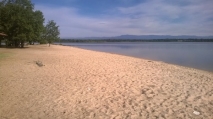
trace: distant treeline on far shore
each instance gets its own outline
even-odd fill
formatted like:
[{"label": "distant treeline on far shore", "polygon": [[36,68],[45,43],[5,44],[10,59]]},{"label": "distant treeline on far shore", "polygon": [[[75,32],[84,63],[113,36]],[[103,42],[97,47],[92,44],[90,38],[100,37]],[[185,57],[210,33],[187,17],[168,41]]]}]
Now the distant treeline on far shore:
[{"label": "distant treeline on far shore", "polygon": [[67,43],[71,42],[74,43],[94,43],[101,42],[99,43],[104,42],[213,42],[213,39],[60,39],[60,42],[63,43]]}]

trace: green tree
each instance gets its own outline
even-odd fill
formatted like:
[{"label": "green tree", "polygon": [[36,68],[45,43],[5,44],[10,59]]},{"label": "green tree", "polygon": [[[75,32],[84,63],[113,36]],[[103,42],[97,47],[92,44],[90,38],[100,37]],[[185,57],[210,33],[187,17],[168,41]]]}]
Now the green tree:
[{"label": "green tree", "polygon": [[34,11],[34,6],[31,2],[30,0],[3,0],[1,1],[0,2],[0,31],[6,33],[10,42],[17,47],[21,44],[21,47],[24,47],[24,42],[28,42],[33,43],[31,42],[39,41],[41,38],[42,33],[44,29],[43,22],[44,24],[44,17],[42,12],[38,10],[36,11]]},{"label": "green tree", "polygon": [[31,0],[0,0],[0,32],[3,32],[8,35],[7,39],[10,40],[8,44],[13,45],[16,47],[20,46],[21,43],[21,47],[24,47],[24,42],[28,42],[32,44],[36,41],[42,42],[47,41],[49,44],[59,39],[59,32],[58,27],[54,21],[49,21],[47,25],[44,28],[43,22],[44,24],[44,17],[42,12],[38,10],[34,12],[34,6],[31,2]]},{"label": "green tree", "polygon": [[44,30],[44,24],[43,26],[44,20],[45,20],[42,12],[38,10],[34,12],[33,13],[33,19],[32,23],[33,21],[32,25],[33,29],[32,39],[29,40],[30,45],[31,44],[34,44],[34,42],[39,41],[40,42],[41,41],[41,37]]},{"label": "green tree", "polygon": [[60,27],[58,26],[57,26],[55,22],[53,20],[49,20],[51,21],[48,21],[47,25],[45,26],[44,39],[47,40],[48,44],[49,42],[49,47],[51,43],[60,39],[59,37],[60,33],[58,28]]}]

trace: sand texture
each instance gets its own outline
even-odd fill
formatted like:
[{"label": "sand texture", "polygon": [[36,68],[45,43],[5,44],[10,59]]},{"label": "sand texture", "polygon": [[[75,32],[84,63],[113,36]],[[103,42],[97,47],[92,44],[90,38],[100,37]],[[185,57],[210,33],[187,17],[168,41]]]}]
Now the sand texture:
[{"label": "sand texture", "polygon": [[35,46],[30,46],[24,49],[10,49],[0,48],[0,119],[89,119],[178,119],[213,119],[213,73],[180,66],[173,65],[161,62],[135,58],[131,57],[92,51],[71,47],[52,45],[50,48],[45,45],[39,45]]}]

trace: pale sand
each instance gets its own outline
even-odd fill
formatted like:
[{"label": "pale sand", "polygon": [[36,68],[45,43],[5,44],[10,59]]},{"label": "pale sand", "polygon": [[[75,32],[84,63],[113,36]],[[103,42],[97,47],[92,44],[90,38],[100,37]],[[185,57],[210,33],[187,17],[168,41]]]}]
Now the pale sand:
[{"label": "pale sand", "polygon": [[[0,53],[4,53],[4,58],[0,57],[0,119],[76,119],[80,118],[109,119],[153,119],[157,118],[161,119],[165,118],[172,119],[185,119],[189,118],[194,119],[213,119],[213,73],[159,62],[106,53],[98,52],[63,46],[56,46],[52,45],[51,47],[43,46],[31,46],[25,49],[8,49],[0,48]],[[40,67],[34,62],[40,60],[45,66]]]}]

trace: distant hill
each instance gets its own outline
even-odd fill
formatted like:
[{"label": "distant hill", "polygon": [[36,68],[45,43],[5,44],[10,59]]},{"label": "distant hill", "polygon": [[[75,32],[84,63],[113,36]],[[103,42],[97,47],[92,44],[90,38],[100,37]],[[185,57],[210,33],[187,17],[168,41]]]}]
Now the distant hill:
[{"label": "distant hill", "polygon": [[178,36],[166,35],[120,35],[122,36],[108,37],[88,37],[89,40],[90,38],[93,39],[212,39],[213,37],[213,36],[198,36],[182,35]]},{"label": "distant hill", "polygon": [[120,35],[122,36],[108,37],[92,37],[76,38],[64,38],[67,39],[101,39],[99,40],[104,39],[148,39],[146,40],[151,39],[213,39],[213,36],[202,36],[186,35],[180,35],[176,36],[168,35]]},{"label": "distant hill", "polygon": [[208,39],[213,38],[213,36],[196,36],[182,35],[178,36],[164,35],[123,35],[115,37],[115,38],[121,39],[119,38],[123,39],[191,39],[189,38],[196,39],[201,39],[199,38]]}]

